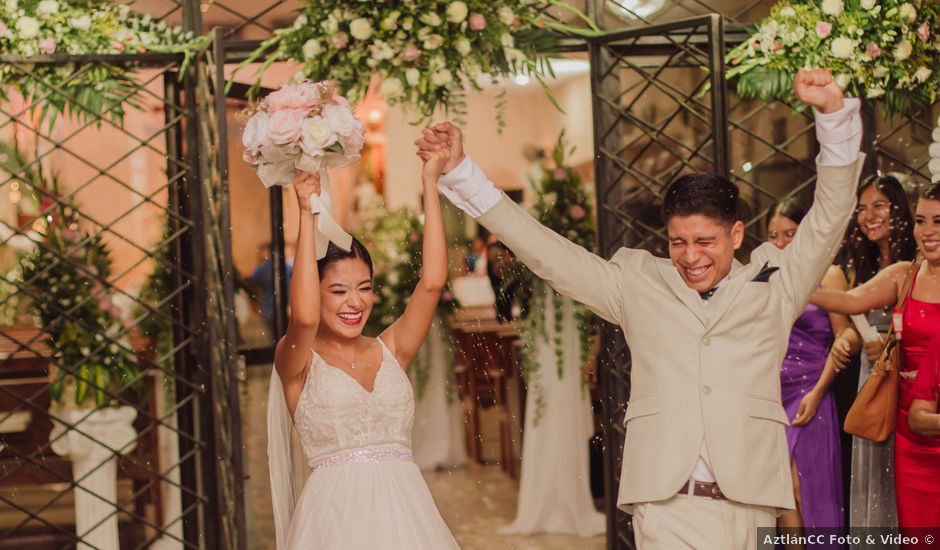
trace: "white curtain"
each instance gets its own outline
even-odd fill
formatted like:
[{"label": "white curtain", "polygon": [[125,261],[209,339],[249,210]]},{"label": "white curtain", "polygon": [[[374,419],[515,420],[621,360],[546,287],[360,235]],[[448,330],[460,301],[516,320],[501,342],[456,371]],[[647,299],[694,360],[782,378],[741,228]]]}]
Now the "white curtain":
[{"label": "white curtain", "polygon": [[418,361],[428,361],[428,376],[422,395],[416,398],[416,406],[412,440],[412,447],[415,463],[424,471],[463,465],[466,459],[463,411],[454,386],[450,391],[451,398],[449,403],[447,389],[451,358],[447,347],[455,345],[444,337],[447,333],[444,329],[440,318],[436,316],[432,324],[428,335],[411,369],[418,368]]},{"label": "white curtain", "polygon": [[[535,334],[534,358],[539,366],[529,387],[526,406],[519,499],[515,521],[500,531],[505,534],[529,534],[538,533],[573,534],[586,537],[602,534],[606,531],[606,516],[596,511],[590,490],[589,451],[588,443],[594,432],[591,405],[587,389],[582,387],[582,368],[580,338],[572,302],[566,297],[563,301],[562,345],[564,350],[564,374],[560,379],[557,373],[554,340],[554,305],[550,288],[542,284],[545,294],[543,305],[545,335]],[[544,405],[538,415],[536,401],[540,392]]]}]

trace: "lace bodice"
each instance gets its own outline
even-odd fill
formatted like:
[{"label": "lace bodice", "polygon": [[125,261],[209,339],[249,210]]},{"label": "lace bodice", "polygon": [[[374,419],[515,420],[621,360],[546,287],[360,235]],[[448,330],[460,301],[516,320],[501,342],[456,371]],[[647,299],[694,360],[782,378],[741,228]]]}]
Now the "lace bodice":
[{"label": "lace bodice", "polygon": [[328,364],[315,351],[295,412],[294,419],[308,463],[313,464],[338,453],[367,447],[400,445],[410,450],[415,403],[411,383],[398,362],[379,338],[383,359],[377,373],[373,390],[370,394],[355,380],[345,372]]}]

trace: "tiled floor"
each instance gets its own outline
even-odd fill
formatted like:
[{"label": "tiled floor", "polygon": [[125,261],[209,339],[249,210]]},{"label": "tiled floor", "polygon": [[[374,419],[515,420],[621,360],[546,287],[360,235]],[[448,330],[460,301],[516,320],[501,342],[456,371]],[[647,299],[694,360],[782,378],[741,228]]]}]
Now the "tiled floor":
[{"label": "tiled floor", "polygon": [[[426,473],[425,477],[443,517],[463,550],[592,550],[605,548],[604,536],[588,538],[553,535],[523,536],[506,536],[497,534],[499,529],[514,518],[517,493],[517,485],[496,466],[481,466],[473,464],[456,470]],[[271,516],[266,454],[265,411],[269,370],[253,366],[249,371],[247,388],[243,391],[243,435],[249,479],[246,487],[249,548],[256,550],[274,549],[274,533]]]}]

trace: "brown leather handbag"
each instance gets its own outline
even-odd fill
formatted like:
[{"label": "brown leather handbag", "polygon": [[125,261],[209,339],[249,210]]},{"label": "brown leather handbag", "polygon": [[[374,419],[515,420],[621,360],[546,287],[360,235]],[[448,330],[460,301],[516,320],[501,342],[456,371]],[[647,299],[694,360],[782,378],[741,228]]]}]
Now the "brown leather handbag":
[{"label": "brown leather handbag", "polygon": [[[872,369],[868,378],[857,395],[845,419],[844,429],[847,433],[876,442],[884,442],[894,433],[897,415],[899,384],[900,352],[897,330],[892,330],[889,336],[884,350]],[[919,257],[912,265],[904,284],[895,312],[903,314],[903,309],[911,288],[915,275],[921,264]]]}]

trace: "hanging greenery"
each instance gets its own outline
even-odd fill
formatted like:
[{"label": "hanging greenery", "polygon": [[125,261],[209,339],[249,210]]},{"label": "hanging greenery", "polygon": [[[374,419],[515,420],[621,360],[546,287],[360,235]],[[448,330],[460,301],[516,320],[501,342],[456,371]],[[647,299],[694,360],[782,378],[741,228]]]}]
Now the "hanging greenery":
[{"label": "hanging greenery", "polygon": [[737,79],[737,92],[742,98],[781,99],[799,106],[792,94],[792,83],[797,70],[806,67],[830,68],[841,87],[850,95],[880,101],[885,112],[892,115],[904,114],[914,107],[926,107],[934,102],[940,89],[940,37],[937,33],[940,6],[929,0],[828,0],[794,1],[785,0],[776,4],[767,18],[757,23],[749,38],[728,53],[726,60],[730,67],[726,77]]},{"label": "hanging greenery", "polygon": [[[590,250],[595,248],[595,224],[591,202],[583,182],[566,163],[566,146],[562,130],[552,152],[553,168],[546,171],[539,181],[530,182],[536,195],[532,213],[541,223],[576,244]],[[536,424],[541,417],[544,405],[544,399],[537,375],[542,366],[535,358],[536,341],[551,342],[554,348],[555,360],[555,373],[559,379],[563,377],[565,368],[563,330],[566,299],[549,287],[545,282],[526,270],[526,276],[534,290],[524,323],[522,339],[522,364],[528,390],[536,393]],[[572,304],[580,337],[580,366],[587,364],[592,342],[597,330],[593,315],[580,304]],[[548,330],[545,312],[547,298],[552,301],[552,331]],[[584,377],[580,376],[583,391],[585,388]],[[574,147],[567,154],[574,152]]]},{"label": "hanging greenery", "polygon": [[208,40],[149,16],[132,12],[128,5],[98,0],[3,0],[0,9],[0,53],[21,58],[22,62],[0,64],[0,100],[7,101],[10,89],[18,90],[28,101],[37,104],[41,120],[51,127],[60,113],[66,113],[83,122],[99,122],[103,118],[120,124],[125,112],[125,105],[140,109],[137,95],[138,86],[130,68],[125,65],[103,61],[56,64],[39,63],[28,65],[29,59],[41,56],[79,55],[149,53],[169,53],[184,54],[184,69],[195,53],[204,48]]},{"label": "hanging greenery", "polygon": [[[545,85],[544,78],[552,75],[547,55],[557,44],[562,34],[595,34],[599,31],[586,16],[562,0],[417,0],[398,2],[351,2],[339,0],[307,0],[291,27],[276,30],[240,67],[263,60],[257,76],[259,82],[266,68],[276,61],[290,61],[303,64],[298,77],[314,81],[335,80],[344,94],[354,103],[367,92],[375,73],[382,79],[381,92],[387,101],[416,111],[415,124],[428,119],[440,106],[459,119],[465,112],[464,90],[471,87],[479,91],[488,80],[499,83],[513,74],[528,73]],[[587,25],[588,29],[562,24],[546,13],[551,6],[572,13]]]}]

